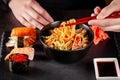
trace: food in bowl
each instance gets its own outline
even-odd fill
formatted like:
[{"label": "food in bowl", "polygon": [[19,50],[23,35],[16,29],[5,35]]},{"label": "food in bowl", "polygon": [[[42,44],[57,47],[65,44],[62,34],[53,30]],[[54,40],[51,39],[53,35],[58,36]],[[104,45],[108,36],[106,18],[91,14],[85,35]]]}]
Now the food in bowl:
[{"label": "food in bowl", "polygon": [[[62,50],[53,48],[47,45],[44,41],[45,40],[44,37],[46,36],[50,36],[51,34],[50,35],[50,30],[54,30],[52,29],[57,28],[61,26],[61,23],[64,21],[57,21],[53,22],[47,25],[40,31],[39,36],[39,40],[42,45],[44,52],[48,58],[50,58],[60,62],[67,63],[76,62],[83,58],[88,52],[88,51],[90,48],[93,42],[94,35],[92,31],[89,26],[88,26],[84,24],[74,25],[70,25],[74,27],[75,25],[76,27],[72,29],[77,29],[81,28],[87,30],[86,36],[87,34],[88,38],[88,42],[89,41],[87,45],[86,46],[82,48],[79,48],[72,50],[73,49],[69,50],[71,49],[67,50]],[[67,28],[67,27],[68,26],[64,27]],[[68,34],[69,36],[69,33]]]},{"label": "food in bowl", "polygon": [[87,38],[89,38],[87,34],[87,30],[81,27],[77,28],[76,29],[76,25],[66,26],[67,23],[75,22],[75,19],[70,19],[70,20],[66,22],[64,21],[60,24],[64,26],[59,26],[49,30],[50,33],[51,34],[47,36],[43,36],[43,40],[45,44],[52,48],[60,50],[73,50],[82,48],[86,47],[89,43],[89,39]]}]

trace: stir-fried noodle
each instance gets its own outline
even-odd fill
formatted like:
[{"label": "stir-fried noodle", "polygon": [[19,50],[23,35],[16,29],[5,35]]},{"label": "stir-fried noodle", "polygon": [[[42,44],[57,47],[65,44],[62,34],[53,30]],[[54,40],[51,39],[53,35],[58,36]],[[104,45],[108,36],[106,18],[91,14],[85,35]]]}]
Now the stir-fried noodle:
[{"label": "stir-fried noodle", "polygon": [[70,19],[69,21],[63,22],[61,24],[62,26],[57,27],[51,30],[50,29],[50,34],[52,35],[47,36],[43,36],[44,41],[45,45],[46,43],[49,47],[61,50],[74,50],[80,48],[82,48],[88,45],[89,41],[88,40],[87,30],[81,27],[82,28],[76,29],[76,25],[66,26],[65,24],[76,22],[75,19]]}]

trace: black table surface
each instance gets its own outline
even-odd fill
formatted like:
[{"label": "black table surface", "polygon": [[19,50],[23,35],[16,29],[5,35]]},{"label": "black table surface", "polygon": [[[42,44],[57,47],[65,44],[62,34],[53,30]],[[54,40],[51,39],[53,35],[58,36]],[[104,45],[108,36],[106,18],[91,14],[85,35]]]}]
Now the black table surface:
[{"label": "black table surface", "polygon": [[[3,37],[1,37],[1,40],[4,40],[0,43],[3,45],[2,50],[2,56],[0,63],[0,80],[96,80],[95,75],[94,67],[93,63],[93,59],[96,58],[103,58],[110,57],[108,58],[114,57],[118,58],[119,50],[118,45],[115,45],[119,42],[117,41],[116,40],[116,34],[118,35],[117,38],[119,37],[118,33],[108,32],[110,38],[106,40],[101,42],[100,44],[96,45],[92,44],[92,46],[86,56],[79,61],[74,63],[71,63],[67,64],[58,62],[48,58],[46,56],[42,50],[42,48],[39,44],[39,40],[35,45],[34,47],[35,49],[35,55],[34,60],[30,62],[29,69],[28,73],[19,74],[13,73],[12,73],[9,71],[8,62],[1,60],[3,59],[5,54],[7,54],[7,51],[4,45],[9,35],[9,31],[14,27],[18,26],[22,26],[16,19],[11,12],[7,12],[0,10],[0,35],[3,35]],[[85,17],[89,16],[92,12],[92,10],[73,10],[71,11],[56,11],[52,12],[52,16],[53,16],[55,20],[60,20],[65,19],[76,18]],[[3,33],[3,32],[5,32],[4,36]]]}]

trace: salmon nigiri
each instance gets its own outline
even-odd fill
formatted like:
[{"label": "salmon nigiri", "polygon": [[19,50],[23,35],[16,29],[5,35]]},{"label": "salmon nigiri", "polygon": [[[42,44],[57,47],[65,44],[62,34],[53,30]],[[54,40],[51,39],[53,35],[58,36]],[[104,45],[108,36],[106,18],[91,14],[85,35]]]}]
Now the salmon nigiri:
[{"label": "salmon nigiri", "polygon": [[36,30],[34,28],[30,27],[16,27],[12,29],[9,39],[10,39],[6,44],[7,47],[25,47],[32,46],[36,41]]}]

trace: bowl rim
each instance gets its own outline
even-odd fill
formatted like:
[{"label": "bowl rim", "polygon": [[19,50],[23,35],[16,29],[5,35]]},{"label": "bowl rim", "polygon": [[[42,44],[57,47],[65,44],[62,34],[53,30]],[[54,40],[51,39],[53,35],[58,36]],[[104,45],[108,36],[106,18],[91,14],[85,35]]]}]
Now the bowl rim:
[{"label": "bowl rim", "polygon": [[[61,50],[52,48],[47,45],[41,40],[41,36],[42,32],[43,31],[47,28],[46,27],[50,26],[52,24],[58,23],[59,22],[59,24],[63,21],[55,21],[50,23],[40,30],[39,37],[39,38],[40,43],[43,43],[41,44],[47,48],[51,49],[52,50],[64,52],[72,52],[86,49],[87,48],[91,45],[92,45],[94,37],[94,34],[91,28],[86,24],[79,24],[85,26],[90,30],[90,32],[92,36],[93,34],[92,39],[88,45],[82,48],[77,49],[73,50]],[[56,27],[58,26],[55,26],[52,28]],[[50,29],[49,27],[48,29]]]}]

